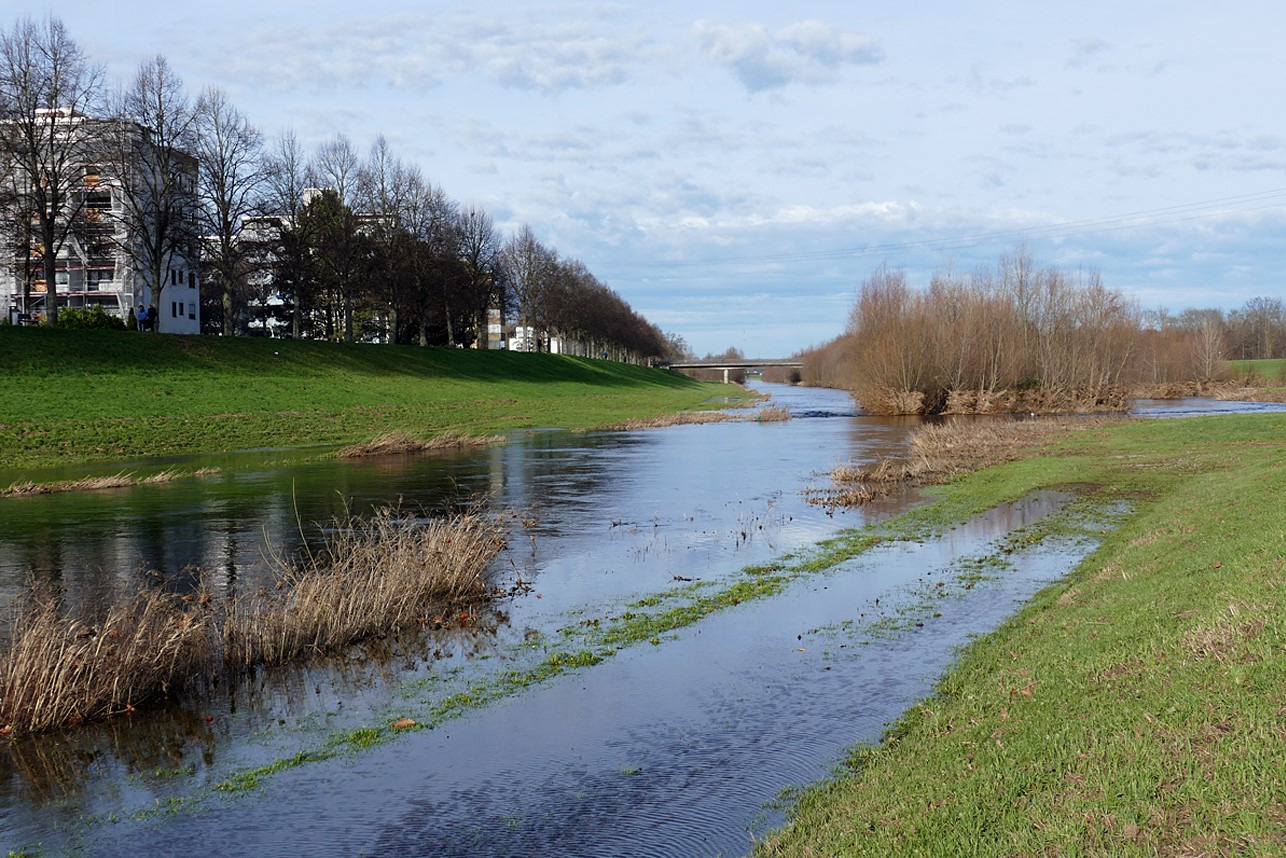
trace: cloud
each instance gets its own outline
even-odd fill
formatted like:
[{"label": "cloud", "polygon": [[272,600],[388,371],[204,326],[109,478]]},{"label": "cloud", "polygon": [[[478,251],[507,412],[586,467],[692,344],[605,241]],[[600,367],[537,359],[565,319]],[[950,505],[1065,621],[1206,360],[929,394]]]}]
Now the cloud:
[{"label": "cloud", "polygon": [[844,31],[817,20],[801,21],[772,33],[760,24],[733,26],[702,20],[693,25],[693,30],[706,56],[718,64],[726,66],[751,93],[782,87],[792,83],[816,84],[833,79],[839,70],[847,66],[879,64],[883,59],[883,52],[873,39],[852,31]]},{"label": "cloud", "polygon": [[492,20],[461,17],[449,19],[416,15],[345,21],[302,31],[270,27],[238,33],[238,50],[219,54],[224,72],[282,92],[302,90],[322,91],[347,86],[385,86],[406,90],[421,90],[443,84],[451,78],[477,76],[501,87],[555,93],[567,90],[609,87],[626,82],[635,68],[647,63],[653,46],[651,36],[604,18],[570,21],[544,21],[533,17]]},{"label": "cloud", "polygon": [[1109,49],[1110,45],[1104,40],[1094,37],[1084,37],[1074,40],[1072,53],[1065,63],[1066,68],[1083,68],[1090,64],[1096,57]]}]

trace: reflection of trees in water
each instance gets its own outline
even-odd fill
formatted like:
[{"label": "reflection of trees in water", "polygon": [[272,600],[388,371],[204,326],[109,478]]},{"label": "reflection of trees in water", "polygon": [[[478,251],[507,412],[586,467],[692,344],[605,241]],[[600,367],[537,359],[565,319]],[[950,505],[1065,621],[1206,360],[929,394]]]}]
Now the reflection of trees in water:
[{"label": "reflection of trees in water", "polygon": [[[469,626],[403,633],[355,645],[342,652],[297,664],[262,667],[235,683],[214,683],[201,689],[189,689],[185,700],[58,733],[26,735],[0,747],[0,793],[7,805],[40,807],[77,799],[96,783],[119,783],[131,777],[137,789],[151,789],[163,801],[170,782],[180,794],[191,793],[189,776],[201,774],[215,764],[220,742],[316,718],[323,718],[371,693],[371,699],[389,699],[378,691],[400,688],[405,681],[425,676],[461,660],[496,655],[498,632],[509,624],[509,615],[496,604],[482,606]],[[375,711],[369,717],[383,719],[387,713]]]},{"label": "reflection of trees in water", "polygon": [[192,767],[202,768],[213,764],[217,733],[213,725],[195,712],[176,706],[152,714],[127,716],[58,734],[24,736],[5,743],[0,756],[10,776],[4,779],[6,796],[30,805],[43,805],[73,799],[81,793],[87,779],[118,781],[131,776],[173,772]]}]

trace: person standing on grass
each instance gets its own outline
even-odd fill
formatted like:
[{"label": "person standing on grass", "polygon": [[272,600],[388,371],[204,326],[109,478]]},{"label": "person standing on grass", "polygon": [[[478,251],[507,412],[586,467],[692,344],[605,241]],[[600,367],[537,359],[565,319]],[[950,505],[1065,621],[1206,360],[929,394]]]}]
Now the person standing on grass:
[{"label": "person standing on grass", "polygon": [[152,306],[147,309],[147,331],[156,331],[157,314],[157,310],[155,306]]},{"label": "person standing on grass", "polygon": [[140,332],[147,330],[148,320],[148,313],[146,307],[140,302],[136,316],[137,328]]}]

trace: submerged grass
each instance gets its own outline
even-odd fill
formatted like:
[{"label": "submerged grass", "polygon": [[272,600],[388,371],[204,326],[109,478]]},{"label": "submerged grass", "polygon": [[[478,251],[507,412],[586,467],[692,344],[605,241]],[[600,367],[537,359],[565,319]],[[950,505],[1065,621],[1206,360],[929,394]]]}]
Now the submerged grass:
[{"label": "submerged grass", "polygon": [[1279,501],[1286,490],[1286,417],[1281,414],[1120,423],[1073,434],[1040,447],[1040,454],[967,476],[937,490],[947,504],[963,495],[1092,481],[1099,499],[1131,498],[1133,511],[1066,580],[1046,589],[1015,618],[965,650],[958,663],[939,683],[937,694],[912,709],[876,744],[855,749],[843,775],[800,796],[788,826],[758,850],[764,855],[1111,855],[1286,854],[1286,794],[1280,761],[1286,757],[1286,732],[1279,728],[1286,703],[1286,532]]},{"label": "submerged grass", "polygon": [[221,603],[203,592],[182,597],[152,589],[90,617],[70,617],[55,599],[38,593],[18,610],[0,655],[0,734],[41,731],[125,712],[191,683],[340,648],[369,637],[425,622],[432,607],[478,601],[487,595],[482,573],[504,543],[495,524],[476,515],[422,522],[385,510],[371,518],[339,523],[321,552],[283,567],[280,587]]},{"label": "submerged grass", "polygon": [[219,472],[215,468],[203,468],[192,472],[186,472],[175,469],[168,469],[145,476],[138,476],[123,472],[111,475],[84,478],[76,480],[58,481],[43,483],[28,481],[15,482],[0,492],[0,497],[30,496],[77,491],[89,491],[102,490],[168,483],[188,477],[205,477]]},{"label": "submerged grass", "polygon": [[490,446],[504,443],[506,439],[500,435],[466,435],[458,432],[448,431],[427,439],[414,438],[402,432],[387,433],[369,441],[347,446],[336,452],[336,457],[343,459],[355,459],[386,455],[400,455],[421,453],[438,450]]}]

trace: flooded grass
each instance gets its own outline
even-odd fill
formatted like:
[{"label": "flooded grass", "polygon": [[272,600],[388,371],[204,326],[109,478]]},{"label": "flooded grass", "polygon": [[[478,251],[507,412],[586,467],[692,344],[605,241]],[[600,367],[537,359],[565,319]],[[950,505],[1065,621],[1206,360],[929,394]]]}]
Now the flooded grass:
[{"label": "flooded grass", "polygon": [[841,465],[831,472],[833,486],[810,492],[809,501],[830,508],[859,506],[886,495],[896,487],[940,484],[962,474],[1021,458],[1033,450],[1055,442],[1074,443],[1074,432],[1092,430],[1119,423],[1123,418],[1071,418],[1043,417],[1029,420],[973,420],[951,421],[919,427],[911,435],[907,451],[903,456],[883,458],[872,466]]},{"label": "flooded grass", "polygon": [[803,794],[786,829],[758,850],[764,855],[1054,854],[1075,843],[1087,854],[1283,854],[1286,850],[1280,781],[1282,688],[1286,678],[1286,532],[1280,525],[1280,499],[1286,488],[1286,418],[1274,414],[1121,424],[1081,435],[1073,445],[960,478],[941,490],[945,499],[1010,484],[1095,482],[1098,497],[1131,498],[1133,511],[1066,580],[1050,586],[1000,629],[970,646],[931,697],[907,712],[878,743],[854,749],[845,775]]},{"label": "flooded grass", "polygon": [[756,411],[754,419],[758,422],[783,422],[791,419],[790,411],[785,407],[778,405],[766,405]]},{"label": "flooded grass", "polygon": [[488,595],[483,573],[504,542],[495,524],[476,515],[424,522],[402,517],[387,508],[371,518],[339,523],[324,548],[300,562],[284,564],[278,589],[260,591],[223,604],[205,592],[181,597],[152,589],[102,610],[98,617],[73,617],[53,598],[37,593],[17,613],[0,660],[0,732],[6,735],[70,726],[124,712],[182,689],[187,683],[242,673],[259,664],[272,664],[331,651],[360,640],[410,626],[427,624],[434,606],[474,603]]},{"label": "flooded grass", "polygon": [[505,437],[500,435],[469,435],[456,432],[446,432],[427,439],[414,438],[402,432],[394,432],[382,435],[370,441],[347,446],[337,451],[335,457],[343,459],[358,459],[384,455],[415,454],[438,450],[471,448],[497,445],[505,442]]},{"label": "flooded grass", "polygon": [[42,495],[66,492],[104,490],[139,486],[164,484],[188,477],[204,477],[219,473],[217,468],[202,468],[195,471],[187,472],[175,469],[167,469],[154,474],[139,477],[131,473],[122,472],[118,474],[44,483],[28,481],[16,482],[0,492],[0,497],[10,497]]}]

